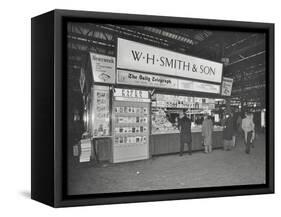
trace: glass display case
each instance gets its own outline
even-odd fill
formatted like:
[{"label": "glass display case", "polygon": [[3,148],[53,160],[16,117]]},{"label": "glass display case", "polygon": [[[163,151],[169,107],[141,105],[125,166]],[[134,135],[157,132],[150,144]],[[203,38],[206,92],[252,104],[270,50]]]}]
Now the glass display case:
[{"label": "glass display case", "polygon": [[112,120],[113,144],[113,162],[121,162],[137,160],[145,159],[149,158],[149,150],[150,118],[149,111],[150,101],[148,101],[148,94],[146,91],[142,91],[123,89],[116,89],[115,95],[113,103]]},{"label": "glass display case", "polygon": [[203,121],[203,117],[205,113],[212,114],[212,111],[215,107],[215,100],[210,98],[205,98],[185,96],[180,96],[161,94],[155,94],[153,97],[151,116],[152,120],[152,134],[160,134],[179,133],[178,126],[178,119],[181,117],[183,110],[187,110],[185,112],[192,122],[191,128],[192,132],[201,132],[201,126]]},{"label": "glass display case", "polygon": [[152,112],[151,116],[152,120],[152,134],[169,133],[175,133],[179,132],[177,124],[177,118],[174,118],[174,120],[171,120],[171,119],[167,113],[164,108],[160,108],[154,107],[153,109],[152,107]]},{"label": "glass display case", "polygon": [[114,143],[117,144],[143,143],[146,143],[147,138],[146,134],[148,133],[148,108],[146,107],[128,106],[117,106],[114,109],[115,119],[114,136],[115,134],[114,140],[115,138]]}]

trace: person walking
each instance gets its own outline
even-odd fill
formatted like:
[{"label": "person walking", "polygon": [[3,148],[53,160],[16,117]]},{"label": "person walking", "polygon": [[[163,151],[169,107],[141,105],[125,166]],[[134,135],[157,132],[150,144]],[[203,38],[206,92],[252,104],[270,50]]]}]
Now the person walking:
[{"label": "person walking", "polygon": [[225,118],[224,124],[223,137],[223,146],[225,151],[227,151],[231,150],[233,142],[234,129],[233,124],[233,120],[232,116],[228,113],[226,113]]},{"label": "person walking", "polygon": [[246,113],[246,117],[242,120],[242,128],[244,132],[244,142],[246,146],[246,151],[245,149],[246,154],[250,154],[251,143],[252,143],[255,131],[255,127],[251,113]]},{"label": "person walking", "polygon": [[188,146],[188,152],[190,156],[192,153],[192,145],[191,128],[191,120],[187,117],[186,112],[186,110],[184,110],[183,113],[183,117],[178,121],[180,133],[180,156],[182,156],[184,151],[184,145],[187,144]]},{"label": "person walking", "polygon": [[203,137],[205,153],[209,153],[212,152],[212,139],[213,127],[213,123],[211,119],[209,118],[207,114],[204,115],[204,120],[202,124],[202,137]]}]

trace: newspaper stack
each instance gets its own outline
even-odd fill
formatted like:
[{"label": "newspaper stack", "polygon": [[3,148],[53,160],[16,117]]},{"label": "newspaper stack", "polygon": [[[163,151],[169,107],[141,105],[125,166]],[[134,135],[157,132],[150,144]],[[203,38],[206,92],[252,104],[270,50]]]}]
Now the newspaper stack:
[{"label": "newspaper stack", "polygon": [[91,140],[89,139],[82,139],[81,142],[81,147],[80,162],[88,162],[90,161],[91,153]]}]

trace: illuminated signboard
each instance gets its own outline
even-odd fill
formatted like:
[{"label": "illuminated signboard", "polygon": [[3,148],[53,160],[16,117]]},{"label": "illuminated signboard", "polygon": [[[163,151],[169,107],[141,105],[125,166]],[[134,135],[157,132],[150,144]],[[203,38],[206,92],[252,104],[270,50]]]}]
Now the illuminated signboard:
[{"label": "illuminated signboard", "polygon": [[177,76],[185,78],[195,79],[200,80],[221,83],[223,64],[217,62],[206,60],[204,59],[186,55],[171,51],[151,46],[123,39],[118,38],[117,59],[117,68],[125,69],[134,70],[159,74]]},{"label": "illuminated signboard", "polygon": [[178,82],[178,89],[192,91],[204,92],[209,93],[219,94],[220,92],[220,85],[207,83],[192,81],[185,80],[179,79]]},{"label": "illuminated signboard", "polygon": [[173,78],[166,76],[151,75],[149,74],[129,71],[123,70],[117,70],[117,83],[121,84],[134,85],[140,86],[155,87],[162,88],[177,89],[190,91],[194,91],[210,93],[219,94],[220,92],[220,85],[194,81],[179,79]]}]

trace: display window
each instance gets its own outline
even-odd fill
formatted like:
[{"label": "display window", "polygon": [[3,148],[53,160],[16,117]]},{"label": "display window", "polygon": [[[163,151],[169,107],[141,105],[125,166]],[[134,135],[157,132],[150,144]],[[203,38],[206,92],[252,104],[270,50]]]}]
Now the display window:
[{"label": "display window", "polygon": [[182,116],[183,110],[185,110],[187,115],[192,121],[192,131],[200,131],[203,120],[203,116],[207,113],[211,116],[214,114],[212,112],[215,108],[215,100],[210,98],[204,98],[187,96],[183,96],[160,94],[156,94],[153,98],[151,117],[152,121],[152,134],[179,133],[178,125],[178,121]]},{"label": "display window", "polygon": [[113,99],[112,129],[113,127],[113,162],[122,162],[134,160],[147,159],[149,158],[149,127],[150,129],[149,114],[150,100],[148,97],[148,92],[139,90],[129,89],[116,89],[112,101]]}]

